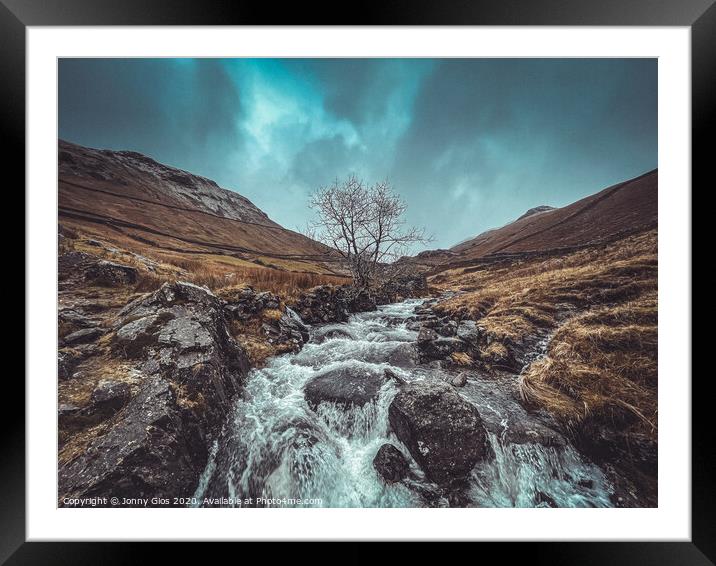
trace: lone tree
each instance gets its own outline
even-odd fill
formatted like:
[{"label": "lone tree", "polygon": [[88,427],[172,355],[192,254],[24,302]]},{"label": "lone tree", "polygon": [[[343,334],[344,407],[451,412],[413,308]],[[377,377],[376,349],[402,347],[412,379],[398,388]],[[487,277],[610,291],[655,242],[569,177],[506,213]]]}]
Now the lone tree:
[{"label": "lone tree", "polygon": [[312,223],[309,228],[312,237],[333,248],[346,260],[356,286],[368,287],[376,278],[382,265],[393,261],[402,255],[410,244],[430,241],[423,229],[406,227],[402,217],[407,208],[405,203],[386,181],[368,187],[355,176],[350,176],[340,184],[337,179],[332,185],[319,188],[311,197],[310,206],[317,214],[317,220]]}]

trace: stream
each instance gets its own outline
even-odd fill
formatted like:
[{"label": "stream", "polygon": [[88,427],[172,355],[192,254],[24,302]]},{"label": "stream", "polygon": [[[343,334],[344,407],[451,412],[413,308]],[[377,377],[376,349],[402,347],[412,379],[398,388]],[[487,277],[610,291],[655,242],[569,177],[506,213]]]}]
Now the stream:
[{"label": "stream", "polygon": [[[355,314],[345,323],[313,326],[310,339],[298,353],[274,357],[265,368],[250,371],[243,397],[238,400],[213,447],[195,494],[196,505],[236,506],[251,497],[249,506],[378,507],[472,506],[483,507],[609,507],[612,488],[599,468],[582,457],[545,417],[528,412],[519,403],[515,376],[489,376],[470,370],[467,385],[457,391],[478,408],[496,457],[475,466],[460,493],[449,493],[427,480],[407,449],[389,430],[388,408],[398,388],[393,379],[383,384],[376,401],[348,410],[323,402],[315,413],[308,405],[302,389],[318,373],[349,367],[374,371],[388,369],[408,381],[432,377],[449,381],[457,373],[443,369],[436,363],[425,365],[417,364],[416,332],[405,327],[423,301],[418,299],[381,306],[377,311]],[[388,441],[398,447],[411,463],[411,478],[400,483],[386,484],[371,464],[379,448]]]}]

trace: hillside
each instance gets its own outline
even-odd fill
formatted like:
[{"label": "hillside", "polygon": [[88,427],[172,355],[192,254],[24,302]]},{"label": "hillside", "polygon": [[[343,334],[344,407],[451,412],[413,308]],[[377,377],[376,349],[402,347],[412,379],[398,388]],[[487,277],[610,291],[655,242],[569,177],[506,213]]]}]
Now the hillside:
[{"label": "hillside", "polygon": [[62,226],[143,254],[159,253],[161,260],[178,256],[216,261],[216,256],[230,263],[267,265],[292,271],[331,273],[337,268],[335,258],[326,247],[296,232],[283,228],[247,199],[236,192],[221,188],[213,181],[163,164],[136,152],[91,149],[60,140],[58,150],[59,174],[59,218]]},{"label": "hillside", "polygon": [[625,235],[656,227],[658,206],[657,192],[658,186],[658,171],[654,170],[638,177],[612,186],[562,208],[536,207],[514,221],[500,228],[488,231],[455,246],[442,256],[444,262],[464,261],[506,254],[566,250],[613,240]]}]

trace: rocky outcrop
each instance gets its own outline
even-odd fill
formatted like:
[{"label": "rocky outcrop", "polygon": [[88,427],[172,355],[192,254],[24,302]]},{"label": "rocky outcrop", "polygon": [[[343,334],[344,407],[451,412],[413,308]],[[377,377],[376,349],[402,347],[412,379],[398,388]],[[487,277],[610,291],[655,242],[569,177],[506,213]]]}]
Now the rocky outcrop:
[{"label": "rocky outcrop", "polygon": [[58,350],[58,379],[63,380],[70,379],[73,375],[78,365],[97,352],[97,346],[94,344],[80,344],[72,347],[65,347]]},{"label": "rocky outcrop", "polygon": [[441,381],[433,380],[423,380],[409,383],[401,387],[389,408],[389,419],[392,430],[408,449],[415,460],[429,479],[439,484],[448,484],[464,479],[476,464],[492,455],[484,425],[476,407],[460,396],[453,387]]},{"label": "rocky outcrop", "polygon": [[289,345],[291,351],[297,352],[310,338],[309,329],[292,309],[286,308],[285,312],[281,315],[279,319],[272,319],[265,321],[262,325],[262,330],[270,344],[285,345]]},{"label": "rocky outcrop", "polygon": [[63,419],[78,422],[102,422],[102,428],[77,457],[63,464],[60,469],[60,493],[64,496],[149,497],[188,496],[206,462],[206,448],[209,438],[217,434],[249,368],[247,356],[228,331],[222,301],[205,288],[186,283],[166,283],[158,290],[127,305],[119,314],[111,340],[113,354],[134,364],[134,387],[110,378],[100,381],[92,392],[87,406],[77,410],[68,406],[64,408]]},{"label": "rocky outcrop", "polygon": [[113,342],[114,351],[124,357],[141,361],[141,369],[146,373],[164,375],[182,389],[182,399],[205,406],[207,421],[213,426],[221,419],[249,369],[249,361],[244,351],[228,332],[222,302],[207,289],[188,283],[167,283],[154,293],[130,304],[121,312]]},{"label": "rocky outcrop", "polygon": [[64,345],[75,345],[93,342],[97,340],[103,333],[102,329],[95,327],[90,327],[73,332],[65,336],[62,340]]},{"label": "rocky outcrop", "polygon": [[316,287],[301,295],[292,306],[295,310],[306,323],[311,324],[334,322],[346,322],[351,313],[374,311],[380,305],[398,301],[408,297],[417,297],[427,295],[427,283],[424,275],[417,275],[413,274],[393,278],[378,286],[367,289],[355,287],[350,285],[338,286],[325,285]]},{"label": "rocky outcrop", "polygon": [[246,321],[261,314],[266,310],[279,309],[281,302],[279,296],[269,292],[257,292],[251,287],[245,287],[245,288],[222,294],[222,298],[226,300],[226,304],[225,309],[231,318],[242,321]]},{"label": "rocky outcrop", "polygon": [[357,288],[352,286],[335,286],[326,285],[316,287],[301,295],[291,307],[300,315],[302,320],[309,324],[333,322],[343,322],[347,321],[351,313],[377,310],[377,304],[374,296],[369,290]]},{"label": "rocky outcrop", "polygon": [[138,271],[136,268],[105,260],[101,260],[89,266],[85,272],[85,279],[89,282],[99,286],[115,287],[137,283],[138,275]]},{"label": "rocky outcrop", "polygon": [[80,283],[87,283],[100,286],[115,287],[126,285],[131,285],[137,282],[138,276],[138,270],[134,267],[101,259],[96,256],[82,252],[71,251],[58,256],[58,278],[60,283],[67,281],[76,281]]},{"label": "rocky outcrop", "polygon": [[391,444],[385,444],[381,446],[373,460],[373,466],[380,476],[388,483],[394,483],[408,477],[410,469],[409,464],[405,457],[400,450]]},{"label": "rocky outcrop", "polygon": [[440,316],[427,307],[418,310],[415,321],[408,322],[408,328],[419,332],[417,344],[421,362],[429,362],[442,359],[448,363],[454,363],[454,354],[468,354],[468,363],[476,363],[486,369],[496,369],[519,372],[525,364],[539,337],[534,338],[531,342],[519,344],[507,337],[498,337],[491,334],[474,320],[454,320],[447,316]]},{"label": "rocky outcrop", "polygon": [[389,278],[374,290],[374,295],[379,305],[400,301],[409,298],[423,297],[428,295],[428,286],[426,276],[421,273],[408,273]]},{"label": "rocky outcrop", "polygon": [[456,352],[463,352],[467,349],[467,345],[460,339],[453,337],[445,337],[432,328],[424,327],[419,332],[417,342],[421,360],[423,361],[443,359]]},{"label": "rocky outcrop", "polygon": [[[109,430],[89,444],[77,457],[59,468],[60,505],[66,497],[90,497],[167,498],[165,505],[172,505],[174,496],[190,496],[207,457],[205,439],[195,413],[180,406],[175,393],[168,380],[158,376],[147,376],[136,396],[110,422]],[[152,506],[163,504],[155,501]]]},{"label": "rocky outcrop", "polygon": [[371,370],[361,366],[343,366],[337,369],[328,370],[316,376],[304,386],[304,393],[309,406],[315,411],[322,402],[329,402],[334,403],[344,408],[349,408],[355,406],[360,407],[373,400],[378,396],[381,388],[387,379],[383,372]]}]

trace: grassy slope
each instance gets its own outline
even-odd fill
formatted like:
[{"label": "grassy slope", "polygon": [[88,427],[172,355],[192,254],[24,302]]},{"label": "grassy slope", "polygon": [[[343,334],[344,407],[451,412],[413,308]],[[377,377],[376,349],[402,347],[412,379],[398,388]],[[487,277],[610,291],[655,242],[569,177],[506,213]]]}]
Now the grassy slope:
[{"label": "grassy slope", "polygon": [[536,335],[552,335],[545,356],[525,368],[520,377],[520,392],[526,404],[549,411],[568,430],[599,453],[612,452],[611,456],[633,455],[637,465],[652,472],[655,465],[657,430],[657,231],[651,230],[607,245],[544,260],[534,259],[517,263],[451,270],[432,276],[430,283],[440,291],[460,291],[458,295],[437,304],[437,310],[455,317],[476,319],[492,338],[484,353],[489,361],[491,349],[509,348]]}]

